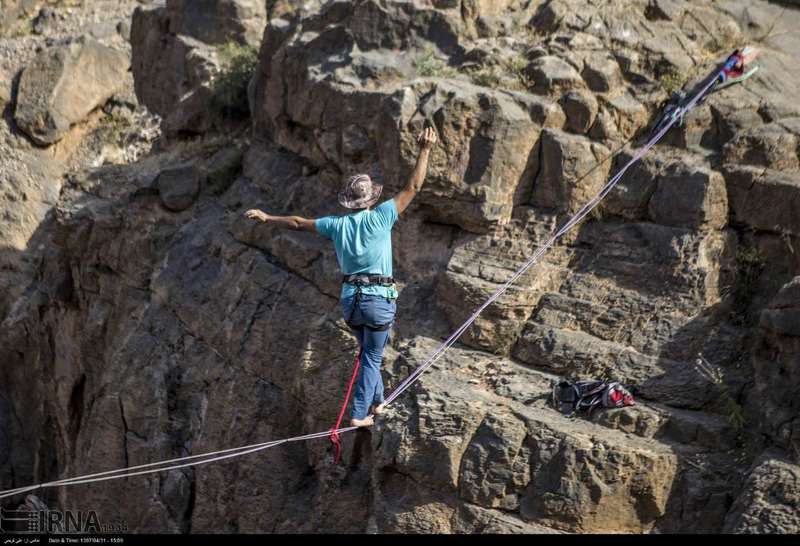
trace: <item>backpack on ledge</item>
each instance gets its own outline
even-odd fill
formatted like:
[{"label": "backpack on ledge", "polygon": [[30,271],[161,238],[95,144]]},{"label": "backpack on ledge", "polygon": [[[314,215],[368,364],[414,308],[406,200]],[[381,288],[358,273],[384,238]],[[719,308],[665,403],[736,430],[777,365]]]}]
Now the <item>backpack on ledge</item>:
[{"label": "backpack on ledge", "polygon": [[619,383],[614,381],[589,380],[571,382],[564,380],[554,386],[552,396],[552,402],[557,411],[568,416],[572,416],[578,413],[585,413],[589,417],[595,408],[599,407],[608,408],[618,408],[635,405],[633,395]]}]

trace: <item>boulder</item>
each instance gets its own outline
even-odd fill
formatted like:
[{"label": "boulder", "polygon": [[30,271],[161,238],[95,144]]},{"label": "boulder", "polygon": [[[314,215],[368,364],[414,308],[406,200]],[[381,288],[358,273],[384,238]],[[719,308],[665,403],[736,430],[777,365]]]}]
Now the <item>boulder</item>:
[{"label": "boulder", "polygon": [[49,145],[59,141],[73,125],[84,120],[89,113],[102,105],[123,87],[130,60],[126,53],[107,47],[88,37],[83,37],[67,45],[51,47],[40,52],[30,64],[25,67],[20,78],[14,117],[18,126],[39,145]]},{"label": "boulder", "polygon": [[764,124],[764,120],[759,112],[760,103],[757,96],[743,97],[741,93],[733,93],[738,89],[734,88],[727,93],[719,93],[715,95],[709,105],[716,127],[714,133],[710,132],[704,145],[713,149],[720,150],[738,134],[742,134]]},{"label": "boulder", "polygon": [[652,0],[647,7],[646,15],[649,19],[658,20],[675,21],[680,20],[687,8],[687,3],[683,0]]},{"label": "boulder", "polygon": [[510,415],[496,414],[488,414],[472,437],[470,443],[461,460],[459,481],[462,485],[460,492],[461,498],[470,504],[506,510],[519,510],[519,487],[531,478],[526,457],[518,458],[527,434],[524,424]]},{"label": "boulder", "polygon": [[38,238],[34,239],[49,210],[57,203],[62,184],[63,165],[51,159],[30,154],[18,150],[2,147],[0,154],[0,253],[0,322],[4,318],[16,299],[28,286],[35,273],[38,255],[42,252]]},{"label": "boulder", "polygon": [[760,230],[800,235],[800,217],[796,212],[800,207],[800,173],[782,171],[770,168],[743,166],[733,164],[724,166],[725,176],[732,218],[732,222]]},{"label": "boulder", "polygon": [[771,309],[787,309],[800,307],[800,277],[795,277],[781,288],[777,295],[773,299],[769,307]]},{"label": "boulder", "polygon": [[755,464],[742,489],[741,493],[732,506],[726,518],[724,532],[740,534],[800,534],[800,512],[797,508],[800,504],[800,467],[788,460],[779,453],[768,452]]},{"label": "boulder", "polygon": [[550,95],[578,88],[584,87],[585,85],[578,71],[569,63],[560,57],[549,55],[534,59],[525,69],[526,76],[533,82],[532,92],[542,95]]},{"label": "boulder", "polygon": [[[696,343],[714,345],[708,348],[726,358],[737,350],[735,340],[737,330],[718,331],[715,337],[704,341],[705,320],[692,320],[692,309],[698,305],[711,305],[720,299],[720,283],[725,281],[717,267],[728,269],[733,265],[731,236],[717,231],[701,232],[649,223],[592,222],[586,224],[573,244],[583,250],[572,252],[571,271],[557,289],[541,297],[531,318],[544,325],[567,330],[578,330],[606,341],[622,344],[648,356],[663,356],[671,360],[688,360],[696,356],[691,346]],[[679,293],[680,303],[671,302]]]},{"label": "boulder", "polygon": [[649,213],[653,221],[667,226],[713,229],[722,229],[728,222],[728,201],[724,178],[720,173],[705,167],[695,167],[683,162],[677,162],[668,166],[664,175],[659,178],[655,192],[649,202]]},{"label": "boulder", "polygon": [[162,204],[171,211],[176,212],[182,211],[190,207],[198,196],[201,186],[201,175],[199,171],[194,165],[187,164],[162,171],[158,176],[155,183]]},{"label": "boulder", "polygon": [[539,176],[534,183],[532,204],[538,207],[573,212],[577,210],[597,193],[605,183],[610,168],[609,161],[602,162],[609,157],[610,151],[603,145],[593,142],[586,137],[571,134],[556,130],[548,129],[542,132],[541,143]]},{"label": "boulder", "polygon": [[620,141],[619,132],[617,128],[615,120],[608,108],[601,104],[594,123],[590,129],[588,134],[592,139],[600,141]]},{"label": "boulder", "polygon": [[453,528],[453,533],[468,534],[480,533],[495,534],[555,534],[559,531],[544,526],[531,523],[500,510],[491,510],[469,505],[462,505],[455,517]]},{"label": "boulder", "polygon": [[137,99],[151,111],[162,117],[162,129],[170,136],[181,134],[202,134],[213,124],[214,114],[211,107],[213,79],[220,69],[216,48],[189,36],[174,35],[169,32],[170,19],[167,10],[163,8],[149,9],[138,8],[134,11],[131,30],[132,65]]},{"label": "boulder", "polygon": [[800,304],[798,306],[799,298],[793,307],[781,309],[767,309],[763,311],[760,317],[760,327],[773,334],[781,336],[790,336],[800,338]]},{"label": "boulder", "polygon": [[688,2],[683,5],[686,11],[677,23],[680,29],[688,38],[702,43],[703,39],[707,40],[709,35],[714,37],[713,43],[721,49],[728,49],[723,46],[736,47],[744,41],[740,25],[746,24],[742,20],[738,22],[733,14],[725,11],[721,12],[714,9],[707,4],[699,4]]},{"label": "boulder", "polygon": [[[423,205],[427,219],[454,225],[481,234],[509,220],[513,206],[527,199],[536,167],[536,143],[541,127],[564,127],[564,114],[557,104],[528,94],[477,87],[463,81],[442,79],[447,67],[427,67],[421,79],[418,63],[446,55],[459,56],[464,52],[456,37],[463,22],[455,3],[432,6],[421,1],[380,4],[371,0],[354,4],[331,3],[294,26],[288,22],[268,31],[260,67],[253,86],[254,131],[321,166],[334,165],[339,172],[366,171],[381,176],[389,189],[400,189],[413,169],[418,149],[415,139],[426,120],[435,126],[443,143],[434,150],[426,185],[414,205]],[[397,50],[409,53],[398,58]]]},{"label": "boulder", "polygon": [[[459,326],[478,307],[497,290],[534,250],[536,245],[545,242],[553,218],[543,215],[523,230],[513,227],[509,228],[507,239],[495,233],[459,242],[436,286],[437,302],[452,328]],[[491,351],[496,354],[508,354],[542,294],[557,287],[563,278],[563,271],[558,265],[560,259],[554,256],[544,260],[524,275],[499,298],[484,310],[460,340],[468,346]]]},{"label": "boulder", "polygon": [[[717,329],[714,336],[708,336],[709,320],[695,316],[695,306],[708,306],[720,301],[721,284],[727,283],[719,270],[732,268],[730,236],[717,231],[701,232],[649,223],[618,223],[593,222],[585,224],[572,244],[569,271],[556,290],[542,296],[524,327],[512,354],[521,361],[553,373],[583,377],[611,376],[637,385],[642,396],[682,408],[702,409],[718,395],[710,384],[701,380],[691,364],[700,352],[720,363],[734,363],[744,349],[742,332],[736,329]],[[732,390],[740,387],[746,378],[745,372],[728,369],[725,376]]]},{"label": "boulder", "polygon": [[2,0],[0,3],[0,38],[15,30],[21,21],[25,21],[29,17],[33,16],[44,0]]},{"label": "boulder", "polygon": [[[603,211],[612,214],[617,215],[629,220],[643,220],[647,217],[648,205],[657,187],[659,178],[665,166],[665,162],[659,155],[649,154],[631,166],[604,200],[602,204]],[[627,149],[622,151],[615,162],[612,171],[616,171],[629,162],[633,158],[634,150]]]},{"label": "boulder", "polygon": [[773,444],[791,452],[800,444],[800,406],[796,394],[800,384],[800,357],[800,277],[796,277],[783,286],[779,292],[760,314],[759,327],[759,341],[756,346],[753,362],[755,373],[755,385],[748,398],[748,405],[760,432],[768,437]]},{"label": "boulder", "polygon": [[[504,93],[470,87],[465,89],[439,83],[436,87],[435,98],[419,105],[430,109],[443,143],[434,150],[427,180],[418,202],[427,206],[428,217],[439,222],[456,224],[469,231],[483,233],[493,226],[509,221],[518,191],[532,183],[532,165],[542,123],[549,123],[548,116],[535,113],[541,106],[545,113],[549,105],[510,96]],[[397,120],[384,115],[380,119],[380,125],[370,127],[371,138],[379,142],[379,158],[384,174],[399,186],[413,167],[417,150],[415,133],[421,130],[421,126],[415,124],[397,134]],[[356,140],[362,148],[367,145],[362,137]],[[338,163],[347,165],[349,158],[343,157]],[[352,131],[344,130],[342,137],[347,137]],[[352,147],[342,145],[343,152]],[[400,140],[400,150],[394,147]],[[421,86],[417,92],[424,92]]]},{"label": "boulder", "polygon": [[241,172],[244,152],[239,146],[226,147],[214,154],[203,168],[205,181],[204,188],[216,195],[224,193],[233,183]]},{"label": "boulder", "polygon": [[131,65],[137,99],[151,111],[160,115],[177,102],[179,94],[174,82],[176,77],[171,74],[182,68],[184,57],[174,52],[173,40],[167,37],[169,22],[164,8],[146,9],[140,6],[134,10],[131,25],[131,38],[132,58]]},{"label": "boulder", "polygon": [[[524,331],[513,351],[514,357],[539,369],[545,369],[560,376],[571,377],[604,377],[610,375],[627,385],[634,385],[638,394],[642,397],[652,400],[656,399],[675,407],[699,409],[712,398],[707,385],[698,382],[696,372],[684,362],[666,360],[641,354],[621,344],[604,341],[583,332],[551,327],[531,321]],[[600,362],[607,363],[606,369],[599,366]]]},{"label": "boulder", "polygon": [[619,87],[622,82],[622,74],[619,65],[616,60],[611,54],[604,52],[599,52],[588,55],[584,62],[584,67],[581,75],[590,89],[595,92],[602,93],[606,93],[614,91]]},{"label": "boulder", "polygon": [[[213,104],[214,91],[212,87],[212,76],[201,76],[193,84],[189,84],[190,90],[175,103],[172,109],[168,110],[163,117],[161,128],[164,133],[170,136],[181,135],[194,135],[206,133],[213,125],[216,115]],[[189,44],[187,38],[178,38],[175,42],[183,42],[178,49],[189,49],[185,59],[186,65],[193,65],[201,67],[199,71],[204,74],[213,74],[218,72],[219,68],[215,52],[199,43]],[[183,84],[189,83],[185,79]]]},{"label": "boulder", "polygon": [[166,10],[169,21],[169,32],[174,35],[185,35],[208,44],[223,44],[231,41],[258,46],[261,41],[266,23],[266,3],[262,0],[166,0]]},{"label": "boulder", "polygon": [[[390,189],[400,189],[413,169],[418,150],[416,138],[426,120],[434,124],[443,143],[434,150],[427,181],[415,205],[423,204],[430,219],[480,233],[508,220],[520,192],[530,187],[536,143],[541,126],[563,126],[562,109],[546,100],[519,93],[487,89],[460,82],[416,78],[416,69],[389,52],[391,48],[441,38],[443,32],[453,32],[450,19],[423,18],[433,14],[423,9],[414,21],[426,23],[409,35],[380,37],[378,30],[363,24],[366,10],[378,10],[371,0],[348,8],[355,11],[344,18],[330,6],[319,15],[320,21],[310,18],[307,23],[315,28],[331,19],[321,32],[302,32],[302,27],[268,45],[277,49],[263,58],[255,86],[255,128],[270,138],[319,166],[334,165],[341,172],[366,171],[382,178]],[[412,5],[404,4],[403,10],[380,10],[370,16],[382,24],[406,25]],[[335,78],[326,76],[332,70]]]},{"label": "boulder", "polygon": [[581,134],[586,134],[590,127],[593,125],[598,112],[598,103],[593,94],[585,91],[570,91],[563,96],[560,102],[565,114],[567,120],[564,129],[570,132]]},{"label": "boulder", "polygon": [[685,115],[682,124],[675,123],[662,139],[660,143],[681,148],[695,148],[704,144],[715,146],[714,142],[718,139],[718,132],[715,127],[714,122],[714,116],[707,101],[698,105]]},{"label": "boulder", "polygon": [[[675,454],[665,445],[606,429],[597,430],[591,423],[564,419],[561,415],[536,403],[515,406],[513,412],[492,403],[493,397],[478,386],[465,380],[473,363],[469,355],[456,350],[444,356],[440,368],[420,379],[414,404],[400,402],[397,416],[419,424],[407,433],[397,421],[390,421],[382,428],[374,457],[380,491],[378,515],[380,528],[390,527],[407,532],[424,529],[449,532],[477,518],[494,520],[490,516],[500,511],[506,516],[498,527],[536,530],[542,527],[572,532],[647,531],[664,515],[677,468]],[[412,347],[408,356],[416,361],[430,348],[428,344]],[[463,508],[481,509],[475,514],[456,513]],[[453,394],[452,398],[440,395],[444,392]],[[506,366],[495,358],[494,364]]]},{"label": "boulder", "polygon": [[282,18],[291,19],[302,9],[302,2],[295,0],[267,0],[266,5],[266,16],[268,21],[274,19]]},{"label": "boulder", "polygon": [[642,128],[648,123],[648,111],[641,103],[628,94],[622,94],[603,101],[604,107],[613,120],[617,133],[614,137],[626,140],[631,138]]},{"label": "boulder", "polygon": [[607,532],[647,532],[665,514],[677,468],[676,455],[665,446],[655,443],[639,442],[627,435],[604,434],[602,439],[586,431],[582,435],[579,431],[565,430],[557,423],[551,425],[547,419],[535,418],[528,421],[531,479],[520,498],[520,512],[524,519],[534,520],[541,525],[569,531],[600,533]]},{"label": "boulder", "polygon": [[[467,36],[489,37],[502,36],[507,36],[520,27],[524,27],[535,10],[535,5],[528,2],[517,0],[465,0],[460,7],[457,2],[450,3],[453,7],[461,9],[467,27],[463,33]],[[440,5],[445,6],[444,1]]]},{"label": "boulder", "polygon": [[798,138],[796,134],[787,131],[785,127],[776,123],[766,125],[761,125],[740,132],[724,147],[723,154],[725,163],[757,166],[786,171],[797,171],[800,167],[798,156]]}]

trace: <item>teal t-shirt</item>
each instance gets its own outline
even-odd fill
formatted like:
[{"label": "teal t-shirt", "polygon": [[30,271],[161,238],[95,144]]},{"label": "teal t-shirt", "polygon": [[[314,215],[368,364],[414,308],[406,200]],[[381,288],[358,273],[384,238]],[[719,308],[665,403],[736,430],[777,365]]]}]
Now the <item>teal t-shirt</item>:
[{"label": "teal t-shirt", "polygon": [[[398,212],[394,199],[390,199],[372,210],[364,210],[345,216],[329,216],[318,219],[315,223],[317,231],[325,237],[333,241],[339,265],[345,275],[370,273],[385,276],[392,276],[392,251],[391,230],[398,217]],[[392,299],[397,299],[397,291],[395,286],[375,286],[362,287],[362,294],[380,295]],[[356,286],[342,283],[341,299],[356,293]]]}]

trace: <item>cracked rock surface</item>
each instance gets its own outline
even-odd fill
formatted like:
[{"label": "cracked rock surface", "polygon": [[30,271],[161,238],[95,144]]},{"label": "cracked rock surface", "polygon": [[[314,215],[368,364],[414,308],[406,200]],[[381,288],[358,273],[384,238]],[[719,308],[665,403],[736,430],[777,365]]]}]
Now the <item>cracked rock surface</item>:
[{"label": "cracked rock surface", "polygon": [[[338,309],[339,274],[332,246],[310,233],[282,231],[244,219],[247,208],[312,217],[341,213],[335,198],[342,176],[363,170],[384,182],[387,197],[402,187],[415,159],[415,137],[427,121],[440,135],[424,189],[394,229],[395,275],[401,283],[398,316],[383,361],[389,390],[421,363],[634,153],[671,90],[694,84],[745,41],[762,48],[758,74],[705,100],[628,174],[595,212],[566,236],[483,314],[458,342],[371,429],[345,436],[343,465],[335,466],[326,440],[290,444],[218,464],[119,481],[46,490],[47,506],[90,507],[139,531],[188,532],[526,533],[595,532],[797,532],[800,355],[800,132],[798,7],[764,2],[452,0],[208,1],[189,15],[187,1],[139,6],[132,20],[133,68],[137,97],[166,119],[170,139],[136,158],[85,166],[33,198],[11,197],[0,230],[10,258],[29,264],[22,286],[3,268],[0,287],[0,483],[6,488],[326,430],[334,422],[357,346]],[[249,86],[251,117],[243,131],[219,131],[203,117],[216,46],[230,35],[247,42],[259,17],[265,20],[255,75]],[[567,420],[548,404],[553,383],[564,377],[616,379],[636,389],[637,406]],[[3,190],[22,187],[1,155]],[[4,226],[16,213],[28,231],[20,234]],[[12,102],[16,91],[0,86],[0,100]]]}]

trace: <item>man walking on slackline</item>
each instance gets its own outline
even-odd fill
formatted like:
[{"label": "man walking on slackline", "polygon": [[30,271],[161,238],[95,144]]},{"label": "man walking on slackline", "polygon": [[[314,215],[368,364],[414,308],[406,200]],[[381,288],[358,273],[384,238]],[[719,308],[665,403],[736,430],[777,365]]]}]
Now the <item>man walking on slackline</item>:
[{"label": "man walking on slackline", "polygon": [[426,173],[430,151],[438,140],[433,128],[426,128],[418,138],[421,148],[414,170],[405,188],[394,197],[373,208],[381,195],[382,185],[374,183],[368,175],[362,174],[350,177],[339,194],[339,204],[356,212],[343,216],[329,216],[314,220],[295,216],[273,216],[256,209],[248,210],[245,214],[248,218],[276,224],[287,229],[316,232],[333,241],[339,265],[344,274],[340,300],[344,318],[357,337],[361,350],[361,365],[353,401],[351,426],[372,426],[373,420],[370,409],[375,416],[383,412],[384,388],[380,370],[384,348],[388,341],[389,329],[395,317],[398,293],[392,275],[391,230],[399,215],[403,213],[422,187]]}]

